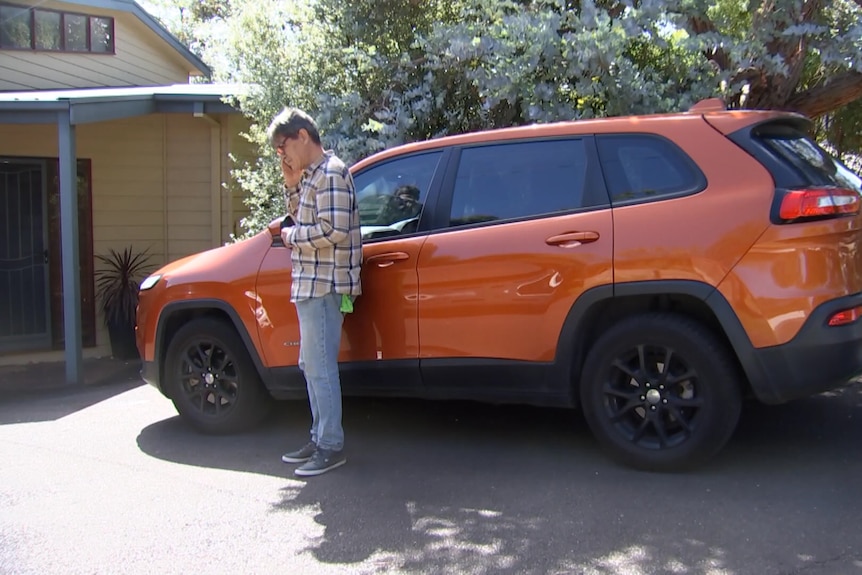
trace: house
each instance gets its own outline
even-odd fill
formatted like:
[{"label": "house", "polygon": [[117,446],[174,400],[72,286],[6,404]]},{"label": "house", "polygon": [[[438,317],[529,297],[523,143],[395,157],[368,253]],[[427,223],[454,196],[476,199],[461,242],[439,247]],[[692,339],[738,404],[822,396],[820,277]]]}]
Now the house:
[{"label": "house", "polygon": [[230,155],[249,156],[249,147],[240,134],[248,122],[222,99],[236,93],[237,87],[198,82],[209,78],[210,69],[132,0],[0,0],[0,364],[65,359],[67,380],[78,382],[82,357],[110,355],[110,345],[94,292],[95,255],[127,249],[148,252],[153,267],[227,242],[245,213],[241,197],[229,186]]}]

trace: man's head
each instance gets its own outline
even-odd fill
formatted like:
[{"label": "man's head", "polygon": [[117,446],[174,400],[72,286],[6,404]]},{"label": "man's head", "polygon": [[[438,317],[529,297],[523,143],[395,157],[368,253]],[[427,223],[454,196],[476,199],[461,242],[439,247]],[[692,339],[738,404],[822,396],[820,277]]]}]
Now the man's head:
[{"label": "man's head", "polygon": [[399,199],[409,203],[413,203],[418,202],[420,194],[419,190],[416,186],[410,185],[402,185],[396,189],[394,195]]},{"label": "man's head", "polygon": [[317,125],[311,117],[301,110],[294,108],[286,108],[273,119],[267,130],[267,137],[281,159],[296,171],[304,169],[320,156],[322,150],[322,146]]}]

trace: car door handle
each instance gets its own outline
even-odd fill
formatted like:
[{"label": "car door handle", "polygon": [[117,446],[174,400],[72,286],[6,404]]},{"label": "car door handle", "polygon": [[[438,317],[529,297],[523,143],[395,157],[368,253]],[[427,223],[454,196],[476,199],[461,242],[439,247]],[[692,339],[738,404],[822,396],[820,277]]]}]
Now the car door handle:
[{"label": "car door handle", "polygon": [[600,236],[598,232],[590,231],[583,231],[579,232],[570,232],[549,237],[544,241],[549,245],[554,245],[562,247],[574,247],[586,243],[590,243],[598,240]]},{"label": "car door handle", "polygon": [[367,263],[372,263],[381,268],[389,267],[398,261],[401,261],[409,259],[409,254],[402,252],[389,252],[372,256],[367,259]]}]

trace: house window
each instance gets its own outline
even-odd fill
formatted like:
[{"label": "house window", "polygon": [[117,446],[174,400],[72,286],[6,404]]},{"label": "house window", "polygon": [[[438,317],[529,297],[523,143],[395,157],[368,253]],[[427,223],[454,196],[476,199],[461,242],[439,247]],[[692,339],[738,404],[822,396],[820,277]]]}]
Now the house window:
[{"label": "house window", "polygon": [[0,5],[0,48],[30,48],[31,44],[30,11],[26,8],[16,6]]},{"label": "house window", "polygon": [[90,47],[90,52],[98,52],[113,53],[114,49],[113,34],[113,19],[102,17],[89,17]]},{"label": "house window", "polygon": [[62,50],[61,18],[61,14],[57,12],[51,12],[43,10],[34,10],[35,24],[35,50]]},{"label": "house window", "polygon": [[102,53],[113,54],[115,50],[114,27],[114,19],[109,17],[92,16],[83,14],[5,4],[0,4],[0,49],[9,49],[87,53]]},{"label": "house window", "polygon": [[75,14],[65,14],[63,19],[65,24],[65,48],[67,51],[80,52],[87,52],[87,17]]}]

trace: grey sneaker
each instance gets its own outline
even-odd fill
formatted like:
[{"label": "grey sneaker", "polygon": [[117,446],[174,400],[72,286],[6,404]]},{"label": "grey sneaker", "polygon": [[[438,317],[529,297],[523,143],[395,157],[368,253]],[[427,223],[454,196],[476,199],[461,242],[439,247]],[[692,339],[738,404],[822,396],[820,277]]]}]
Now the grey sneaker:
[{"label": "grey sneaker", "polygon": [[347,461],[342,451],[335,451],[320,448],[315,451],[308,462],[297,468],[294,473],[298,476],[314,476],[319,475],[336,468],[344,465]]},{"label": "grey sneaker", "polygon": [[313,455],[317,450],[316,444],[312,442],[309,442],[299,449],[285,454],[282,457],[282,461],[286,463],[303,463],[310,460]]}]

